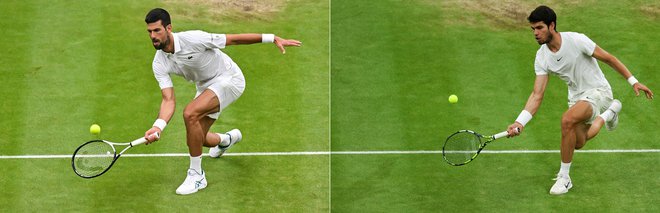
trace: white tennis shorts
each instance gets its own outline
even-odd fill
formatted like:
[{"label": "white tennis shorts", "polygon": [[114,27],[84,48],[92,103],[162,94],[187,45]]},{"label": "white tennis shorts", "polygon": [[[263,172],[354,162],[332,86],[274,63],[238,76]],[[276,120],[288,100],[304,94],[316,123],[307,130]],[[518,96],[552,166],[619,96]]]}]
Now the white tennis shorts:
[{"label": "white tennis shorts", "polygon": [[574,96],[571,100],[570,98],[568,104],[569,108],[576,104],[580,100],[586,101],[591,104],[592,110],[592,115],[590,119],[585,124],[591,124],[596,117],[609,108],[613,100],[613,96],[611,90],[599,88],[594,88],[596,89],[591,89],[579,94]]},{"label": "white tennis shorts", "polygon": [[212,79],[205,81],[196,83],[197,94],[196,92],[195,99],[203,92],[208,89],[215,93],[216,97],[218,97],[219,105],[220,107],[218,112],[207,115],[209,117],[217,120],[222,110],[235,101],[241,96],[244,91],[245,87],[245,79],[243,74],[239,67],[234,63],[232,65],[231,71],[229,75],[222,75]]}]

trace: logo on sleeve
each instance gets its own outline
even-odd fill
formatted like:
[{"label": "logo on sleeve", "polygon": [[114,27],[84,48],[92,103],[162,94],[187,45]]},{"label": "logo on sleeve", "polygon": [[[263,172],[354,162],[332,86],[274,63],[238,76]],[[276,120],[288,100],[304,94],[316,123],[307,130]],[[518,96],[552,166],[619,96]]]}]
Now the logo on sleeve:
[{"label": "logo on sleeve", "polygon": [[189,59],[189,60],[193,58],[193,56],[190,56],[186,58]]}]

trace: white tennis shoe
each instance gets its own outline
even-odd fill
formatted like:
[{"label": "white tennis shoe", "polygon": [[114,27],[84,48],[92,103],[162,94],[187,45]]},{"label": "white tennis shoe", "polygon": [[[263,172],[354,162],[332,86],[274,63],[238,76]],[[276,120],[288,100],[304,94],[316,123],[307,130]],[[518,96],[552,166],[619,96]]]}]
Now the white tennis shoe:
[{"label": "white tennis shoe", "polygon": [[205,188],[207,185],[207,181],[205,177],[205,174],[203,169],[201,173],[197,172],[195,169],[189,168],[187,172],[187,176],[183,183],[176,189],[176,193],[180,195],[185,195],[195,193],[200,190]]},{"label": "white tennis shoe", "polygon": [[617,128],[618,122],[618,114],[621,110],[622,109],[622,105],[620,101],[616,99],[614,99],[611,105],[607,110],[611,110],[613,113],[614,114],[611,120],[610,121],[606,121],[606,127],[608,131],[612,131]]},{"label": "white tennis shoe", "polygon": [[217,146],[213,147],[209,150],[209,156],[215,158],[222,156],[230,147],[239,142],[242,140],[242,133],[237,129],[233,129],[231,130],[225,134],[229,136],[230,142],[230,144],[226,146],[221,146],[219,143]]},{"label": "white tennis shoe", "polygon": [[554,184],[550,190],[550,194],[557,195],[559,195],[567,193],[569,189],[571,189],[573,185],[571,180],[569,176],[567,175],[557,174],[557,177],[552,180],[556,180],[555,184]]}]

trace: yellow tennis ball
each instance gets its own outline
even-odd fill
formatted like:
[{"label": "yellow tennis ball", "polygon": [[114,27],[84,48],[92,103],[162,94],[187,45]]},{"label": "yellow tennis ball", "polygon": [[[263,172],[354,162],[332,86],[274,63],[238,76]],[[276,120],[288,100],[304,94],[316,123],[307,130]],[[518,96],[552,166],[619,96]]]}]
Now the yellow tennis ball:
[{"label": "yellow tennis ball", "polygon": [[101,130],[101,128],[98,124],[94,124],[90,126],[90,133],[93,134],[100,134]]},{"label": "yellow tennis ball", "polygon": [[449,96],[448,101],[453,104],[458,102],[458,97],[455,95],[453,94]]}]

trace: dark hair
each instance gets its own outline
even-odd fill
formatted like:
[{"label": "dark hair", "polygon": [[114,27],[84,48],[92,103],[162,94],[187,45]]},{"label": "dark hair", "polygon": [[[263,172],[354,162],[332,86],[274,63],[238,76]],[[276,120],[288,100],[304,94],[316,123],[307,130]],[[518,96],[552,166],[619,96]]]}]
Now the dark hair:
[{"label": "dark hair", "polygon": [[549,27],[552,22],[554,22],[555,23],[555,27],[554,28],[556,32],[556,13],[550,8],[544,5],[542,5],[538,7],[533,11],[531,13],[527,18],[530,23],[534,23],[537,22],[542,21]]},{"label": "dark hair", "polygon": [[147,24],[156,22],[159,20],[161,20],[162,25],[165,27],[171,24],[171,21],[169,13],[165,10],[161,8],[153,8],[146,16],[145,21]]}]

